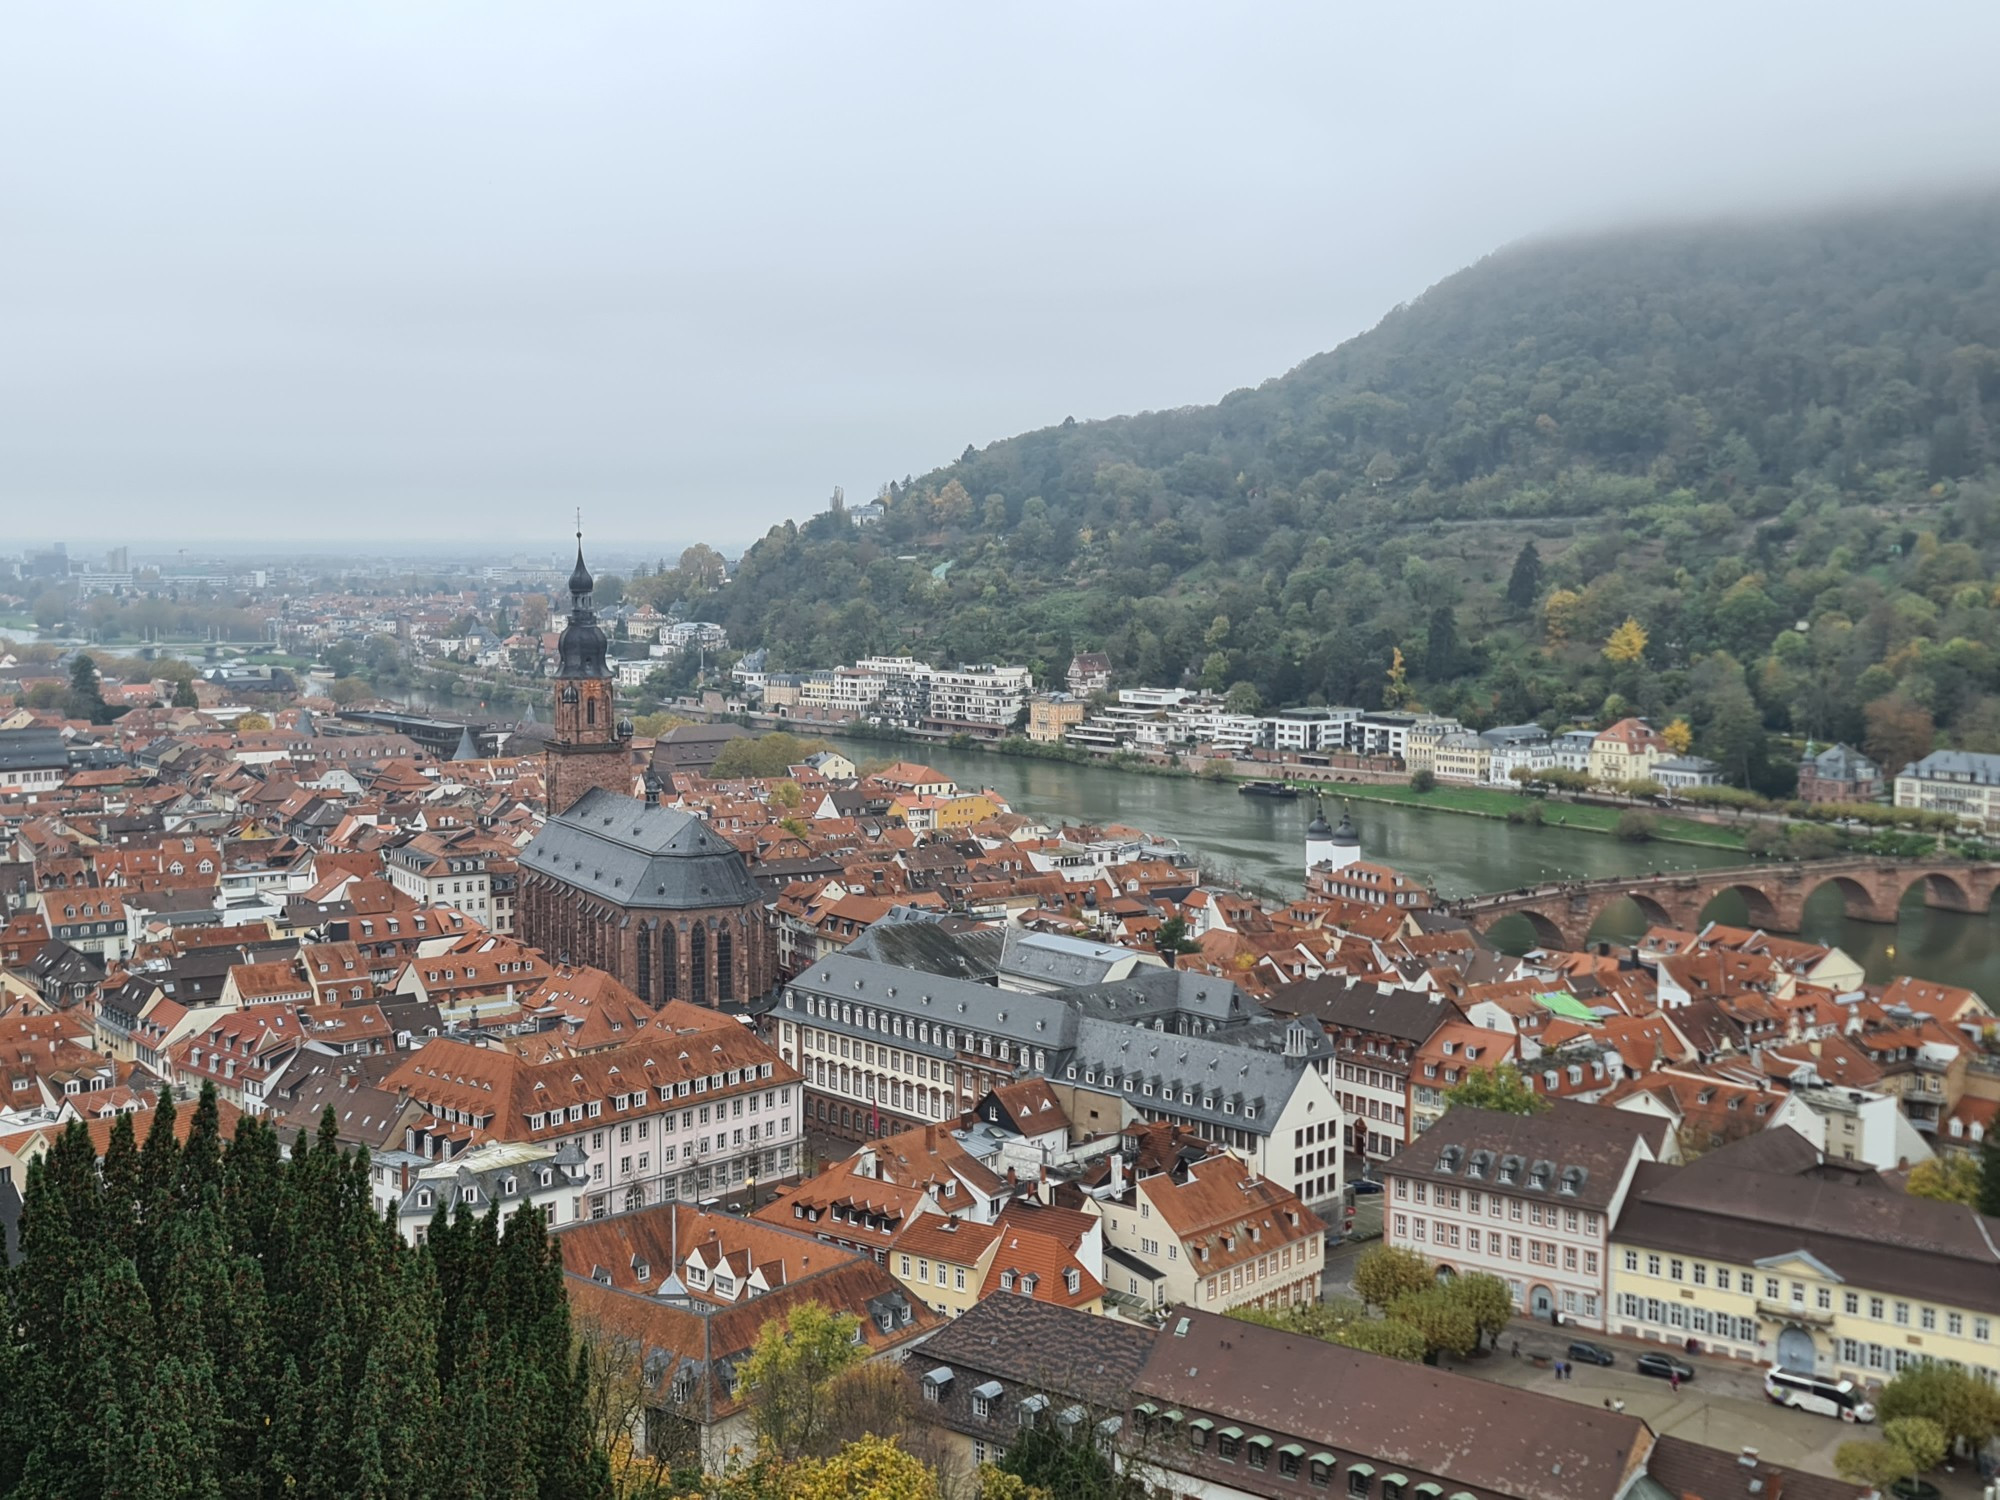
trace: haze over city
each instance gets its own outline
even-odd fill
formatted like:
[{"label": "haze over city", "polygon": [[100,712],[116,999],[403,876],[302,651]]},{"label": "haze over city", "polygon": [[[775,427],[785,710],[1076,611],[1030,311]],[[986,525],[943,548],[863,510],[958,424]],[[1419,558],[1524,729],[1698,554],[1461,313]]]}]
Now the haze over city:
[{"label": "haze over city", "polygon": [[75,3],[12,10],[0,84],[0,314],[0,505],[11,541],[553,545],[574,504],[608,540],[739,546],[844,486],[850,500],[1009,434],[1063,420],[1216,400],[1359,332],[1442,276],[1519,237],[1642,219],[1734,213],[1956,184],[1988,169],[2000,106],[1986,73],[2000,35],[1994,6],[1776,6],[1462,8],[1049,6],[979,12],[918,7],[393,6],[168,8]]}]

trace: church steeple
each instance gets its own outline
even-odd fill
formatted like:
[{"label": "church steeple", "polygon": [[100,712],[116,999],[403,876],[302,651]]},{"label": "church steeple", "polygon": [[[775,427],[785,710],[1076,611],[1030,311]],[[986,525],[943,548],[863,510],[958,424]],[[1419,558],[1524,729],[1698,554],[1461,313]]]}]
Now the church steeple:
[{"label": "church steeple", "polygon": [[629,796],[633,782],[625,754],[631,733],[629,721],[618,719],[614,684],[607,658],[608,643],[593,606],[594,580],[584,560],[579,523],[576,562],[568,583],[572,604],[568,621],[559,638],[553,738],[548,747],[546,771],[549,813],[556,814],[567,810],[585,791],[597,786]]},{"label": "church steeple", "polygon": [[579,525],[576,562],[568,583],[572,601],[568,624],[561,634],[558,645],[559,666],[557,677],[564,679],[604,678],[611,675],[607,660],[607,640],[597,621],[593,605],[594,580],[584,560]]}]

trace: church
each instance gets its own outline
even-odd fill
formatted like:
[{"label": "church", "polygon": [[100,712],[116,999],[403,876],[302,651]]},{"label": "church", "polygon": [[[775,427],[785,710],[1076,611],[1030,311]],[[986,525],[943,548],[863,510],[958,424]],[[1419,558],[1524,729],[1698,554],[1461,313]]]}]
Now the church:
[{"label": "church", "polygon": [[557,962],[602,968],[651,1005],[676,999],[709,1006],[756,999],[775,981],[775,939],[771,919],[741,852],[697,818],[630,795],[637,776],[630,757],[631,724],[618,718],[605,634],[595,615],[592,579],[578,538],[577,560],[568,584],[573,606],[559,640],[553,737],[546,751],[545,777],[550,817],[520,858],[521,874],[516,903],[516,935]]}]

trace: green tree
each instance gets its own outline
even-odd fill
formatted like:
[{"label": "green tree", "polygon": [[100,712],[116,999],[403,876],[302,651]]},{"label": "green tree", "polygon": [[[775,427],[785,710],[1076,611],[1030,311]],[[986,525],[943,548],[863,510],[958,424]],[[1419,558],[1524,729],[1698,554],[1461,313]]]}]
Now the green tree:
[{"label": "green tree", "polygon": [[1883,1425],[1883,1438],[1906,1455],[1915,1472],[1923,1473],[1935,1468],[1945,1460],[1948,1450],[1946,1434],[1938,1423],[1928,1418],[1912,1416],[1887,1421]]},{"label": "green tree", "polygon": [[1186,920],[1177,915],[1163,919],[1154,937],[1154,947],[1160,954],[1171,955],[1199,951],[1199,944],[1189,937]]},{"label": "green tree", "polygon": [[1978,1211],[1988,1217],[2000,1216],[2000,1133],[1989,1130],[1982,1140],[1979,1153],[1979,1187],[1976,1204]]},{"label": "green tree", "polygon": [[1262,698],[1253,683],[1240,681],[1231,685],[1225,697],[1225,708],[1230,714],[1255,715],[1261,712],[1263,705]]},{"label": "green tree", "polygon": [[1420,794],[1427,794],[1436,789],[1438,783],[1434,771],[1428,767],[1420,767],[1411,775],[1409,784],[1412,790]]},{"label": "green tree", "polygon": [[1473,1322],[1478,1336],[1494,1342],[1515,1315],[1513,1298],[1505,1282],[1499,1278],[1485,1273],[1469,1273],[1456,1276],[1443,1286],[1450,1299],[1464,1309]]},{"label": "green tree", "polygon": [[103,696],[98,669],[94,660],[88,654],[79,654],[72,664],[71,683],[65,706],[66,716],[98,724],[109,723],[114,714]]},{"label": "green tree", "polygon": [[1303,1335],[1355,1350],[1409,1362],[1420,1361],[1427,1352],[1422,1337],[1412,1326],[1371,1313],[1362,1303],[1337,1297],[1320,1303],[1273,1309],[1237,1307],[1228,1314],[1238,1319]]},{"label": "green tree", "polygon": [[1132,1472],[1120,1473],[1107,1453],[1098,1445],[1093,1425],[1085,1422],[1073,1430],[1063,1430],[1051,1422],[1016,1433],[997,1465],[1002,1472],[1014,1475],[1029,1486],[1068,1500],[1141,1500],[1147,1489]]},{"label": "green tree", "polygon": [[1522,1073],[1515,1065],[1503,1062],[1490,1067],[1474,1067],[1467,1070],[1462,1081],[1446,1093],[1447,1108],[1465,1106],[1518,1115],[1538,1114],[1550,1108],[1550,1100],[1527,1087]]},{"label": "green tree", "polygon": [[1542,563],[1535,541],[1531,539],[1524,543],[1515,560],[1506,591],[1507,602],[1518,612],[1525,613],[1531,610],[1541,591],[1542,579]]},{"label": "green tree", "polygon": [[1906,1191],[1913,1196],[1974,1206],[1979,1202],[1982,1185],[1981,1162],[1968,1156],[1952,1155],[1933,1158],[1920,1163],[1911,1170],[1906,1181]]},{"label": "green tree", "polygon": [[1414,1250],[1378,1244],[1357,1257],[1352,1280],[1355,1292],[1370,1305],[1386,1309],[1405,1296],[1427,1290],[1436,1284],[1436,1269],[1427,1258]]},{"label": "green tree", "polygon": [[1416,1331],[1424,1344],[1427,1354],[1446,1354],[1462,1358],[1472,1353],[1480,1339],[1479,1325],[1471,1308],[1453,1296],[1450,1289],[1433,1281],[1426,1289],[1403,1294],[1387,1306],[1387,1315],[1393,1321],[1404,1323]]},{"label": "green tree", "polygon": [[1655,836],[1658,824],[1653,816],[1637,809],[1629,809],[1620,814],[1615,830],[1616,837],[1622,842],[1641,843],[1649,841]]},{"label": "green tree", "polygon": [[824,741],[800,738],[785,731],[760,736],[732,739],[723,746],[709,774],[713,779],[764,778],[783,777],[789,767],[828,747]]},{"label": "green tree", "polygon": [[1866,1486],[1880,1495],[1887,1495],[1894,1485],[1913,1477],[1915,1470],[1906,1451],[1886,1441],[1854,1440],[1841,1443],[1834,1453],[1834,1465],[1837,1472],[1851,1483]]},{"label": "green tree", "polygon": [[180,680],[174,687],[169,705],[176,709],[195,709],[200,706],[192,681],[188,680]]},{"label": "green tree", "polygon": [[855,1316],[810,1301],[796,1306],[781,1319],[766,1321],[740,1371],[757,1434],[783,1459],[823,1455],[838,1416],[831,1397],[836,1377],[866,1356],[855,1336],[860,1324]]},{"label": "green tree", "polygon": [[1905,1368],[1885,1386],[1877,1406],[1885,1430],[1901,1418],[1924,1418],[1936,1424],[1951,1447],[1977,1448],[2000,1430],[2000,1392],[1961,1368],[1926,1360]]}]

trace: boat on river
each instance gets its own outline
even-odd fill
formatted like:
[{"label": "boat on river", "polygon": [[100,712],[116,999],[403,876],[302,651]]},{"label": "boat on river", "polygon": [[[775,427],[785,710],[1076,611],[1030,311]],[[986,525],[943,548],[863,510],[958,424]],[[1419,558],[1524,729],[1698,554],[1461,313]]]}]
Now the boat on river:
[{"label": "boat on river", "polygon": [[1281,781],[1265,780],[1251,780],[1239,783],[1238,790],[1240,795],[1287,799],[1295,799],[1300,795],[1297,789]]}]

